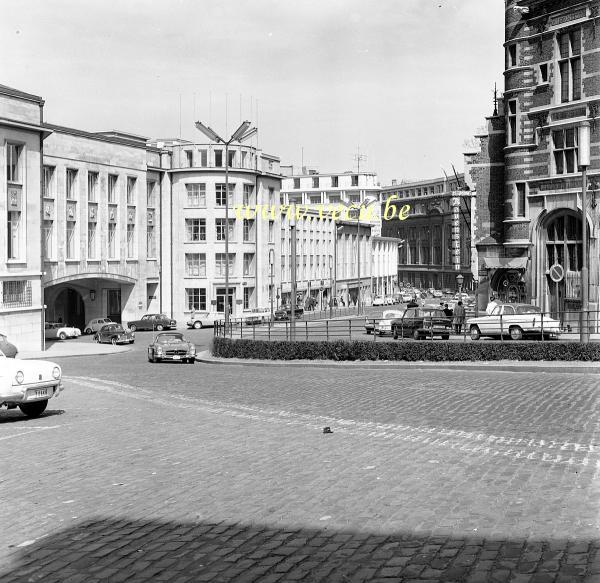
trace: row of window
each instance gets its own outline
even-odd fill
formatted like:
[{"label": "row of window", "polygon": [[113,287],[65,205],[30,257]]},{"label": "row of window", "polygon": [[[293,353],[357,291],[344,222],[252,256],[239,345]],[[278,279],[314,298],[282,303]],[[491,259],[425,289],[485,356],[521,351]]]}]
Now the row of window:
[{"label": "row of window", "polygon": [[384,194],[384,199],[386,200],[395,195],[398,198],[412,198],[422,196],[437,194],[441,194],[447,192],[455,191],[459,189],[459,184],[455,181],[449,182],[446,190],[444,183],[440,183],[433,185],[415,188],[401,190],[387,191]]},{"label": "row of window", "polygon": [[[224,167],[224,150],[220,149],[206,149],[202,148],[197,150],[189,149],[182,150],[183,154],[183,158],[180,163],[182,167],[201,167],[205,168],[212,167]],[[256,157],[255,153],[244,150],[238,152],[235,150],[229,150],[228,155],[229,156],[228,167],[233,168],[239,168],[254,169],[256,161]]]},{"label": "row of window", "polygon": [[[311,176],[311,182],[312,188],[325,188],[330,187],[335,188],[339,187],[339,176],[333,176],[329,177]],[[359,175],[351,175],[351,186],[356,188],[359,184]],[[301,186],[301,178],[296,176],[293,180],[293,188],[298,190]]]},{"label": "row of window", "polygon": [[[207,311],[207,288],[185,288],[185,306],[188,311]],[[214,311],[220,314],[224,312],[226,292],[225,288],[216,288],[215,299],[210,311]],[[255,289],[252,287],[244,287],[243,292],[243,309],[247,309],[252,308],[254,303]],[[233,304],[233,300],[235,291],[234,288],[229,288],[229,305],[231,311]],[[269,287],[272,294],[272,289]]]},{"label": "row of window", "polygon": [[[207,257],[206,253],[185,253],[185,273],[186,277],[199,277],[203,278],[207,277]],[[243,253],[243,276],[255,276],[255,253]],[[224,277],[226,273],[227,263],[225,253],[215,253],[215,276],[220,277]],[[235,265],[236,253],[229,253],[229,276],[233,275]]]},{"label": "row of window", "polygon": [[[206,226],[207,222],[205,218],[185,218],[185,242],[203,242],[207,241],[207,230]],[[228,231],[229,241],[235,241],[235,231],[236,219],[228,219],[228,225],[226,219],[220,218],[214,220],[215,234],[214,240],[219,241],[225,241],[226,237],[226,231]],[[251,219],[243,219],[243,242],[254,242],[255,238],[255,220]],[[269,221],[268,228],[268,243],[274,243],[274,221]]]},{"label": "row of window", "polygon": [[[206,183],[188,183],[185,185],[187,196],[187,207],[207,208],[207,187]],[[226,183],[215,183],[214,202],[217,207],[226,207]],[[250,184],[243,184],[243,196],[242,203],[244,207],[256,205],[256,201],[254,185]],[[233,208],[234,204],[235,183],[229,183],[229,198],[228,205]],[[271,206],[275,205],[275,191],[274,187],[268,187],[268,202]]]}]

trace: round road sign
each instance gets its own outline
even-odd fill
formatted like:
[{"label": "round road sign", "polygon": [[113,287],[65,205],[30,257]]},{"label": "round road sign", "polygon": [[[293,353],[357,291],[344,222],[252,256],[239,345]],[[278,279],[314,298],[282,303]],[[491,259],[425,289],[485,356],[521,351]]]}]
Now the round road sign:
[{"label": "round road sign", "polygon": [[561,281],[564,277],[564,269],[562,265],[558,264],[555,264],[550,267],[549,273],[550,277],[553,281],[557,283]]}]

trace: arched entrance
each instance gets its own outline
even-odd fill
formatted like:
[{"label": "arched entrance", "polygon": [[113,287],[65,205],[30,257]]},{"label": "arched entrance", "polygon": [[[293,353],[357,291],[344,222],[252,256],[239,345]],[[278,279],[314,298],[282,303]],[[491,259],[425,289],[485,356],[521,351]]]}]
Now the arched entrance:
[{"label": "arched entrance", "polygon": [[[577,213],[566,209],[551,213],[543,223],[541,234],[544,243],[540,247],[544,253],[542,264],[545,274],[542,291],[545,296],[546,304],[553,316],[559,318],[565,325],[570,324],[576,326],[579,318],[578,312],[581,308],[581,281],[583,234],[581,217]],[[556,264],[561,265],[564,271],[564,278],[557,283],[551,279],[549,273],[550,267]]]},{"label": "arched entrance", "polygon": [[58,295],[54,304],[54,319],[68,325],[78,327],[83,331],[85,324],[85,309],[83,299],[79,292],[72,288],[64,288]]}]

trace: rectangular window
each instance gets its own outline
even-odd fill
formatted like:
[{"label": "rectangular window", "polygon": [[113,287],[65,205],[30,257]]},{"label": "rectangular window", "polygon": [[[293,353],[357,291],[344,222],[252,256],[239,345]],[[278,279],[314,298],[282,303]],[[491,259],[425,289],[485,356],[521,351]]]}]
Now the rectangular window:
[{"label": "rectangular window", "polygon": [[244,184],[243,191],[243,206],[252,206],[255,204],[254,197],[254,185],[250,184]]},{"label": "rectangular window", "polygon": [[21,160],[22,146],[8,143],[7,146],[7,182],[22,183]]},{"label": "rectangular window", "polygon": [[268,242],[270,243],[274,243],[274,221],[269,221],[268,232]]},{"label": "rectangular window", "polygon": [[331,179],[331,186],[334,187],[338,187],[338,176],[332,176]]},{"label": "rectangular window", "polygon": [[89,259],[96,259],[96,222],[88,222],[88,228],[87,255]]},{"label": "rectangular window", "polygon": [[185,299],[187,310],[204,311],[206,310],[206,288],[185,288]]},{"label": "rectangular window", "polygon": [[44,166],[43,185],[43,196],[49,198],[54,198],[54,178],[55,168],[50,166]]},{"label": "rectangular window", "polygon": [[54,255],[53,242],[53,220],[43,220],[43,255],[45,259],[52,259]]},{"label": "rectangular window", "polygon": [[319,188],[319,177],[313,177],[312,180],[312,187],[315,188]]},{"label": "rectangular window", "polygon": [[254,253],[244,253],[243,258],[243,276],[254,276]]},{"label": "rectangular window", "polygon": [[[216,199],[216,206],[226,206],[225,189],[225,183],[218,183],[215,185]],[[229,207],[233,207],[233,196],[234,192],[235,184],[229,183]]]},{"label": "rectangular window", "polygon": [[185,151],[186,157],[186,161],[187,167],[193,167],[193,151],[191,150],[187,150]]},{"label": "rectangular window", "polygon": [[155,233],[155,229],[154,225],[147,224],[147,258],[156,258],[156,250]]},{"label": "rectangular window", "polygon": [[255,221],[252,219],[243,219],[243,242],[254,242],[254,227]]},{"label": "rectangular window", "polygon": [[250,309],[251,305],[251,298],[254,290],[253,288],[249,288],[245,287],[243,291],[243,309]]},{"label": "rectangular window", "polygon": [[525,183],[516,183],[516,196],[517,198],[515,207],[516,211],[516,217],[525,217],[526,185]]},{"label": "rectangular window", "polygon": [[116,223],[108,223],[108,259],[112,259],[116,258]]},{"label": "rectangular window", "polygon": [[562,33],[557,36],[559,57],[558,67],[560,79],[560,84],[561,102],[566,102],[581,99],[581,42],[582,28],[578,28]]},{"label": "rectangular window", "polygon": [[127,224],[127,258],[131,259],[135,257],[135,224]]},{"label": "rectangular window", "polygon": [[352,175],[351,178],[351,186],[358,186],[359,184],[359,179],[358,175]]},{"label": "rectangular window", "polygon": [[300,187],[300,178],[294,178],[293,181],[293,188],[295,189],[299,189]]},{"label": "rectangular window", "polygon": [[268,187],[268,190],[269,206],[272,207],[275,205],[275,191],[274,187]]},{"label": "rectangular window", "polygon": [[127,177],[127,204],[131,205],[135,204],[135,190],[137,178],[133,177]]},{"label": "rectangular window", "polygon": [[191,277],[206,277],[206,254],[194,253],[189,254],[185,254],[185,270],[186,276]]},{"label": "rectangular window", "polygon": [[517,45],[515,44],[511,44],[513,45],[508,46],[507,53],[508,51],[508,67],[516,67],[517,65]]},{"label": "rectangular window", "polygon": [[191,184],[186,184],[187,198],[187,206],[194,207],[206,207],[206,183],[193,183]]},{"label": "rectangular window", "polygon": [[203,149],[201,150],[200,151],[200,157],[201,167],[207,167],[208,165],[208,159],[207,150]]},{"label": "rectangular window", "polygon": [[108,202],[113,203],[117,202],[116,199],[116,190],[118,175],[108,175]]},{"label": "rectangular window", "polygon": [[577,171],[578,161],[578,133],[576,128],[569,128],[561,130],[552,131],[554,155],[555,174],[573,173]]},{"label": "rectangular window", "polygon": [[94,172],[88,172],[88,198],[87,198],[89,202],[96,202],[97,198],[98,173]]},{"label": "rectangular window", "polygon": [[[225,277],[226,267],[225,253],[216,253],[215,258],[215,275],[218,277]],[[235,256],[235,254],[229,253],[229,276],[233,276],[233,271]]]},{"label": "rectangular window", "polygon": [[76,247],[75,249],[76,238],[75,240],[76,221],[67,221],[66,240],[66,259],[75,259]]},{"label": "rectangular window", "polygon": [[7,214],[7,259],[20,259],[20,233],[21,211],[9,211]]},{"label": "rectangular window", "polygon": [[147,181],[147,207],[151,208],[155,206],[155,196],[156,182],[154,181]]},{"label": "rectangular window", "polygon": [[221,150],[215,150],[214,153],[215,163],[215,167],[222,167],[223,165],[223,151]]},{"label": "rectangular window", "polygon": [[[216,241],[225,241],[225,219],[216,219],[215,221]],[[229,219],[229,232],[228,236],[230,242],[234,240],[235,219]]]},{"label": "rectangular window", "polygon": [[186,231],[186,242],[195,242],[206,241],[206,219],[185,219]]},{"label": "rectangular window", "polygon": [[517,100],[509,100],[508,105],[508,116],[509,144],[517,144]]},{"label": "rectangular window", "polygon": [[77,169],[67,169],[66,174],[66,199],[76,199],[76,189]]},{"label": "rectangular window", "polygon": [[539,65],[539,83],[547,83],[548,81],[548,63],[544,63]]},{"label": "rectangular window", "polygon": [[7,308],[18,307],[28,307],[32,305],[32,298],[31,281],[27,280],[14,280],[10,281],[2,281],[2,293],[0,297],[0,306]]},{"label": "rectangular window", "polygon": [[231,169],[232,166],[233,168],[235,164],[236,152],[234,151],[229,151],[228,154],[229,158],[228,165]]}]

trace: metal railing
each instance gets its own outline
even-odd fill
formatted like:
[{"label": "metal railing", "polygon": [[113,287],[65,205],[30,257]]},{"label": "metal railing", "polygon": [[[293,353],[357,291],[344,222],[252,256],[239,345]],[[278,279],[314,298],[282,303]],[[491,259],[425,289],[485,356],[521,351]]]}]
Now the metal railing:
[{"label": "metal railing", "polygon": [[215,323],[214,332],[215,337],[274,341],[281,340],[312,341],[335,340],[387,341],[392,340],[428,340],[473,341],[484,339],[494,339],[502,341],[527,340],[557,340],[579,342],[582,328],[588,328],[591,341],[600,341],[600,311],[568,311],[557,313],[540,312],[527,314],[503,315],[494,318],[481,315],[477,318],[468,312],[463,323],[453,318],[425,317],[414,321],[398,319],[391,320],[388,328],[381,327],[382,317],[356,317],[355,308],[340,308],[340,313],[347,309],[355,314],[340,314],[336,320],[322,316],[330,310],[316,311],[313,318],[305,316],[292,325],[290,321],[267,321],[261,324],[250,324],[244,318],[231,320],[227,328],[222,320]]}]

